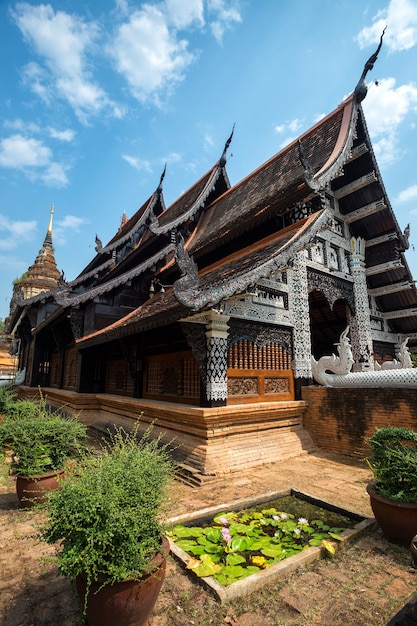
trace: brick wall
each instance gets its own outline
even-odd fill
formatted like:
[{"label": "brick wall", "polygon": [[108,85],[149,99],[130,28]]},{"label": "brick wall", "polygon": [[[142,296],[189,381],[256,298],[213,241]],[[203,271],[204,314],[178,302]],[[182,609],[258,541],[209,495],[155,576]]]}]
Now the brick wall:
[{"label": "brick wall", "polygon": [[375,432],[376,427],[381,428],[387,426],[403,426],[417,431],[417,395],[416,390],[392,389],[340,389],[311,386],[302,388],[302,399],[307,402],[308,407],[303,419],[304,428],[308,431],[315,444],[323,450],[336,452],[360,458],[365,458],[369,450],[365,440]]}]

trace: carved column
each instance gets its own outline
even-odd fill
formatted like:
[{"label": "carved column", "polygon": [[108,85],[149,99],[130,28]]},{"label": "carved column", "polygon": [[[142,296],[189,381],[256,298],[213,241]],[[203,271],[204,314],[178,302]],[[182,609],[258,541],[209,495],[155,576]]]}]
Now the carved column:
[{"label": "carved column", "polygon": [[311,365],[311,342],[310,321],[306,259],[304,251],[300,251],[296,255],[294,260],[292,276],[292,283],[290,291],[291,295],[291,300],[290,311],[292,309],[294,333],[293,343],[294,357],[294,374],[296,385],[301,383],[312,378]]},{"label": "carved column", "polygon": [[209,314],[210,320],[206,325],[207,354],[206,373],[206,396],[207,406],[225,406],[227,399],[227,348],[228,328],[227,323],[231,317],[219,314],[211,310]]},{"label": "carved column", "polygon": [[355,362],[351,371],[374,370],[373,357],[373,345],[370,322],[370,313],[368,293],[365,270],[365,251],[366,241],[360,237],[351,237],[351,267],[354,284],[355,315],[351,319],[351,326],[350,331],[352,351]]}]

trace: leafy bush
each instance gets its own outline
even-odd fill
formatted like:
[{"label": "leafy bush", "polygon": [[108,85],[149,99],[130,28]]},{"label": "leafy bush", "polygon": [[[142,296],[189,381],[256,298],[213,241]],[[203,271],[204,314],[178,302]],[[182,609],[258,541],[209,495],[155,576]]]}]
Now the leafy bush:
[{"label": "leafy bush", "polygon": [[45,400],[42,396],[39,402],[23,401],[13,401],[7,406],[3,420],[0,424],[0,450],[10,449],[13,456],[12,469],[16,475],[32,476],[62,469],[68,460],[81,457],[86,448],[87,442],[87,427],[76,418],[63,416],[60,412],[54,412],[47,408]]},{"label": "leafy bush", "polygon": [[59,415],[50,415],[42,417],[8,420],[0,424],[0,445],[9,446],[13,453],[12,468],[15,474],[26,476],[32,476],[63,469],[67,460],[81,457],[86,445],[86,430],[84,425],[75,418],[65,418]]},{"label": "leafy bush", "polygon": [[150,440],[151,427],[138,440],[138,426],[129,434],[119,428],[111,438],[111,442],[98,454],[84,459],[70,470],[61,488],[53,493],[48,502],[48,519],[40,534],[47,543],[60,542],[57,555],[59,570],[65,575],[72,577],[83,573],[87,579],[87,591],[92,581],[101,581],[105,584],[127,579],[139,579],[145,570],[150,558],[160,549],[164,528],[161,516],[168,504],[167,487],[173,475],[173,465],[166,445],[160,445],[160,439]]},{"label": "leafy bush", "polygon": [[369,440],[372,456],[369,463],[376,481],[376,491],[382,496],[392,500],[403,502],[417,502],[417,432],[403,427],[388,427],[376,430]]},{"label": "leafy bush", "polygon": [[0,388],[0,415],[4,415],[7,414],[10,408],[15,402],[15,395],[11,385],[7,385]]},{"label": "leafy bush", "polygon": [[32,419],[38,417],[42,414],[42,409],[37,403],[27,400],[23,400],[19,401],[16,401],[12,403],[7,407],[6,412],[6,417],[12,420],[17,420]]}]

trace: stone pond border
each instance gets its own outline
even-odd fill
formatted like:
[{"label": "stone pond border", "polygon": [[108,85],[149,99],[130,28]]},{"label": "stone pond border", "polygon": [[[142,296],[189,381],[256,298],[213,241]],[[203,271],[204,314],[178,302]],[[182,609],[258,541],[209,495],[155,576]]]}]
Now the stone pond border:
[{"label": "stone pond border", "polygon": [[[291,488],[281,490],[244,498],[221,504],[171,518],[167,522],[168,527],[178,524],[197,524],[211,521],[214,516],[224,511],[236,511],[266,503],[288,495],[292,495],[328,510],[342,514],[356,521],[355,525],[341,533],[342,541],[331,541],[337,551],[341,549],[356,537],[372,530],[376,523],[374,518],[370,518],[356,512],[335,505],[329,502]],[[221,585],[212,577],[199,577],[191,570],[187,570],[192,580],[201,583],[213,593],[222,604],[242,596],[248,595],[264,586],[288,575],[297,569],[320,559],[326,549],[319,547],[310,547],[301,552],[250,576],[225,587]],[[171,552],[185,569],[190,556],[169,539]]]}]

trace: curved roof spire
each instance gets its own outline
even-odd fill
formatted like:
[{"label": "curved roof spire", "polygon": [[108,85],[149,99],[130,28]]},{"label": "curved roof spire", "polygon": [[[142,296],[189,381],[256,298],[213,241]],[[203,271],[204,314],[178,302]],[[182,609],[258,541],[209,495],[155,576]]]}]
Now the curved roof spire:
[{"label": "curved roof spire", "polygon": [[379,44],[375,52],[370,56],[368,60],[365,64],[362,74],[355,88],[354,92],[357,103],[360,103],[366,96],[367,92],[367,88],[365,80],[368,71],[372,70],[374,65],[376,61],[380,50],[382,46],[382,42],[386,27],[385,27],[381,35],[380,39]]},{"label": "curved roof spire", "polygon": [[230,135],[225,144],[223,152],[219,162],[221,167],[223,167],[226,163],[226,154],[227,150],[230,145],[234,132],[235,124],[234,122],[232,129],[232,131]]},{"label": "curved roof spire", "polygon": [[159,184],[157,190],[158,193],[160,194],[162,191],[162,184],[165,177],[166,172],[167,164],[165,163],[164,169],[161,175]]}]

